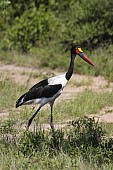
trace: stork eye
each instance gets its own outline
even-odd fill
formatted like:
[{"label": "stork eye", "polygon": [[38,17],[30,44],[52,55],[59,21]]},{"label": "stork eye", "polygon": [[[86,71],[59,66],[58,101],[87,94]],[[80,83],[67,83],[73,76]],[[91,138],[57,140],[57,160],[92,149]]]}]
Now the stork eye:
[{"label": "stork eye", "polygon": [[79,53],[80,52],[83,52],[81,48],[78,48]]}]

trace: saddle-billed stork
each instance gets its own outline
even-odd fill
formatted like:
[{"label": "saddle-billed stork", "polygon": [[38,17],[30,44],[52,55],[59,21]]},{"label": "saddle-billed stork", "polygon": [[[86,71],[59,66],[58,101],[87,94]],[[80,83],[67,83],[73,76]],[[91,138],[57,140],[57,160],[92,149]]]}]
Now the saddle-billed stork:
[{"label": "saddle-billed stork", "polygon": [[54,129],[53,118],[53,114],[52,116],[53,110],[53,105],[56,98],[61,95],[62,92],[64,87],[65,87],[67,83],[71,77],[73,73],[74,65],[74,60],[76,55],[80,56],[81,58],[91,65],[95,66],[94,65],[87,57],[83,52],[80,46],[76,46],[76,45],[71,48],[71,58],[69,67],[67,72],[64,74],[56,76],[46,79],[43,80],[34,85],[31,89],[21,96],[16,102],[16,108],[22,105],[33,104],[40,104],[38,109],[37,110],[29,120],[28,123],[27,128],[29,128],[30,124],[31,124],[33,119],[42,107],[43,106],[48,103],[50,104],[51,111],[50,122],[50,126],[53,130]]}]

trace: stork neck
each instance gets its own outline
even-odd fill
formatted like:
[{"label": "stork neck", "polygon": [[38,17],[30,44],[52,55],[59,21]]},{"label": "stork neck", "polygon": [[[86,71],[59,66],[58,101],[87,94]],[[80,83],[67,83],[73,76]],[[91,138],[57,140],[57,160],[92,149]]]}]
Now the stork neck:
[{"label": "stork neck", "polygon": [[71,59],[70,64],[68,70],[66,74],[66,78],[68,81],[71,77],[73,73],[74,66],[74,62],[75,56],[74,54],[71,54]]}]

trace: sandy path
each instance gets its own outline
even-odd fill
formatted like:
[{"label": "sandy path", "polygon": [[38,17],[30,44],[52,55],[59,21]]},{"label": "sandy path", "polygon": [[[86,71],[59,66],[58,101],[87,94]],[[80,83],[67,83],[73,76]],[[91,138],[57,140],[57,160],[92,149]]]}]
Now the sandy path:
[{"label": "sandy path", "polygon": [[[65,88],[62,94],[59,98],[59,101],[64,100],[68,100],[73,99],[76,94],[82,92],[87,89],[92,90],[98,92],[107,91],[112,92],[113,87],[113,83],[107,81],[104,77],[100,76],[96,77],[87,76],[75,74],[74,73],[70,81],[66,87]],[[43,77],[49,77],[49,75],[51,76],[63,74],[55,71],[45,70],[44,71],[42,70],[31,68],[17,66],[11,65],[1,65],[0,68],[0,74],[2,75],[0,79],[2,79],[5,77],[9,77],[18,83],[25,85],[28,83],[29,88],[30,87],[34,84],[43,79]],[[103,108],[99,113],[95,115],[91,115],[91,117],[95,117],[95,119],[100,121],[101,122],[113,122],[113,107],[105,107],[107,108]],[[5,118],[6,116],[7,118],[9,114],[4,112],[2,113],[0,113],[0,117]],[[47,128],[49,128],[47,124],[46,124],[44,129]],[[55,126],[59,126],[63,127],[65,125],[59,125],[59,124]]]}]

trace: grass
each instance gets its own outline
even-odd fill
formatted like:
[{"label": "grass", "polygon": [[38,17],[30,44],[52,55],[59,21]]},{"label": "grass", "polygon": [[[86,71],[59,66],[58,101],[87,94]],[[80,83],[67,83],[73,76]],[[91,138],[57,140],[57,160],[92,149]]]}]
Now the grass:
[{"label": "grass", "polygon": [[[76,95],[74,99],[70,101],[65,101],[61,103],[59,103],[55,105],[54,114],[54,121],[57,121],[57,123],[59,119],[62,123],[62,121],[71,119],[75,119],[76,117],[83,116],[90,114],[95,114],[99,112],[102,108],[108,106],[112,106],[113,96],[111,93],[107,92],[98,93],[85,90],[87,91],[85,91],[81,93]],[[40,119],[48,119],[47,118],[47,113],[45,112],[50,112],[49,109],[47,110],[43,110],[40,115]],[[46,115],[46,118],[45,117]]]},{"label": "grass", "polygon": [[[113,168],[112,159],[113,155],[112,150],[113,142],[110,138],[108,141],[102,139],[102,137],[105,133],[99,124],[94,121],[94,119],[90,119],[86,117],[84,118],[80,118],[77,120],[72,122],[72,126],[65,132],[62,130],[57,130],[53,132],[51,131],[46,132],[44,131],[35,129],[33,132],[27,131],[22,131],[18,138],[18,133],[14,131],[13,124],[10,124],[10,131],[5,131],[4,132],[0,130],[0,146],[1,144],[0,151],[0,169],[6,170],[11,169],[15,169],[22,170],[26,169],[31,170],[40,169],[38,170],[44,169],[51,170],[64,169],[80,170],[78,169],[95,170],[108,169]],[[106,145],[109,144],[109,148],[108,145]]]},{"label": "grass", "polygon": [[83,79],[78,81],[76,80],[77,81],[71,80],[70,79],[70,84],[72,84],[74,86],[78,87],[83,86],[87,86],[87,87],[92,85],[93,81],[92,77],[86,77]]},{"label": "grass", "polygon": [[[67,102],[66,101],[62,103],[55,104],[54,109],[53,116],[54,114],[54,122],[58,122],[62,123],[66,121],[66,120],[75,119],[76,117],[83,116],[90,114],[95,114],[99,112],[103,107],[110,106],[112,105],[113,97],[113,95],[109,93],[98,93],[90,91],[86,91],[82,93],[77,95],[73,101]],[[33,111],[32,107],[28,106],[26,106],[19,109],[14,110],[10,115],[11,118],[15,119],[20,122],[27,122],[28,119],[32,116],[36,109],[36,107]],[[42,108],[42,109],[40,112],[39,118],[37,115],[36,118],[34,120],[34,122],[44,123],[49,123],[50,119],[50,109],[49,107],[46,109]],[[19,112],[17,113],[15,115],[15,112]],[[92,97],[93,95],[93,99]]]},{"label": "grass", "polygon": [[0,103],[0,110],[5,110],[3,109],[7,110],[5,109],[10,109],[15,106],[15,102],[20,94],[25,91],[25,87],[23,86],[21,86],[16,83],[12,81],[10,80],[12,79],[6,78],[2,80],[0,80],[0,94],[1,98]]},{"label": "grass", "polygon": [[[64,120],[68,120],[73,119],[79,116],[82,116],[90,114],[95,114],[104,107],[108,106],[112,106],[113,97],[112,93],[106,92],[104,92],[98,93],[86,90],[86,91],[83,92],[75,95],[75,99],[74,99],[70,101],[65,101],[58,103],[56,101],[54,108],[54,121],[58,122],[60,120],[62,123]],[[35,112],[36,108],[33,111],[32,107],[28,106],[24,106],[19,109],[18,109],[11,111],[13,107],[14,109],[15,107],[15,103],[16,101],[20,96],[21,95],[26,92],[27,88],[21,85],[20,85],[8,78],[7,77],[0,81],[0,93],[1,97],[0,104],[0,110],[3,111],[3,110],[7,112],[7,110],[11,112],[10,115],[11,118],[17,119],[17,123],[18,121],[18,119],[24,120],[25,121],[26,120]],[[50,109],[49,107],[46,109],[42,109],[40,112],[39,121],[43,123],[44,122],[49,122],[50,118]],[[38,115],[36,118],[36,122],[37,120],[37,119]],[[16,114],[14,113],[17,112]]]},{"label": "grass", "polygon": [[[43,48],[34,49],[28,54],[23,54],[18,52],[12,51],[5,51],[7,52],[1,51],[0,56],[0,60],[2,63],[9,64],[13,64],[21,66],[34,67],[42,68],[47,67],[53,69],[67,70],[70,60],[70,51],[65,52],[63,49],[63,52],[60,48],[60,50],[53,48],[49,47],[45,47],[42,49]],[[86,63],[78,57],[76,57],[75,62],[75,72],[81,74],[92,75],[97,76],[101,75],[108,79],[109,81],[113,81],[113,75],[112,68],[113,62],[112,58],[113,48],[111,44],[108,48],[108,49],[102,47],[95,50],[90,53],[87,50],[86,53],[88,57],[92,60],[95,65],[95,67],[91,67],[90,65]]]},{"label": "grass", "polygon": [[[91,114],[96,114],[103,108],[107,106],[113,106],[112,102],[113,100],[113,94],[109,92],[95,92],[87,90],[78,94],[76,94],[74,99],[70,101],[61,101],[55,104],[54,111],[54,123],[60,122],[61,123],[71,119],[68,128],[53,131],[45,131],[41,129],[34,129],[32,132],[23,130],[21,127],[29,118],[33,114],[34,110],[29,106],[24,106],[15,110],[15,103],[18,98],[28,89],[27,85],[23,86],[19,84],[14,81],[7,75],[2,74],[2,78],[0,78],[0,94],[1,98],[0,103],[0,112],[6,112],[10,113],[9,116],[4,119],[1,118],[0,123],[0,170],[15,170],[13,169],[20,170],[39,170],[43,169],[50,170],[66,170],[70,169],[75,170],[113,170],[113,140],[109,137],[112,136],[112,124],[104,123],[100,124],[91,119],[83,116]],[[53,69],[60,68],[67,69],[70,58],[63,55],[60,59],[61,54],[59,54],[56,50],[54,54],[54,49],[46,51],[40,50],[36,52],[29,55],[27,54],[19,54],[15,52],[5,52],[0,54],[0,59],[3,64],[12,64],[24,66],[37,67],[37,65],[45,67],[49,67]],[[91,69],[87,64],[83,64],[84,62],[78,58],[76,60],[76,72],[80,72],[86,74],[98,75],[102,75],[106,77],[112,82],[112,64],[111,55],[112,51],[108,50],[107,52],[101,49],[99,49],[90,55],[95,64],[96,62],[96,67]],[[49,123],[50,119],[50,108],[45,108],[40,111],[39,121],[37,115],[34,122],[40,122],[41,124],[45,123]],[[87,86],[91,85],[89,79],[86,81],[82,81],[73,85],[79,86],[83,85]],[[32,75],[28,74],[29,80],[31,75],[34,78],[42,77],[46,77],[48,75],[43,75],[32,73]],[[103,138],[104,135],[107,138]],[[23,72],[22,74],[27,74]],[[66,57],[66,60],[63,59]]]},{"label": "grass", "polygon": [[32,66],[30,67],[34,66],[33,64],[35,60],[35,66],[37,65],[38,67],[39,63],[39,60],[36,59],[38,58],[34,55],[19,53],[21,52],[12,51],[4,52],[6,51],[1,51],[0,58],[0,62],[3,64],[14,64],[20,66],[27,66],[25,67]]},{"label": "grass", "polygon": [[104,122],[102,123],[101,124],[102,128],[106,130],[104,131],[107,131],[107,135],[109,136],[113,136],[113,123],[108,123]]}]

